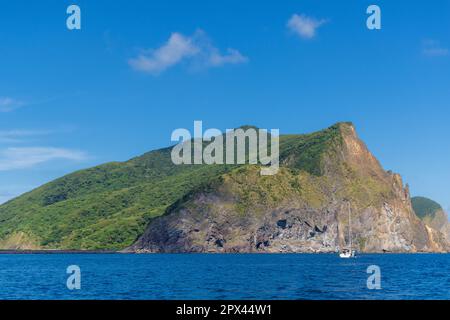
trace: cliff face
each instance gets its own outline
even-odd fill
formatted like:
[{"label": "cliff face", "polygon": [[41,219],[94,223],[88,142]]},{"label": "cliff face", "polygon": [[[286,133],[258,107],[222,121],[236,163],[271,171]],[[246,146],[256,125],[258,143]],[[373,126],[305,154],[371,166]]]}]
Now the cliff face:
[{"label": "cliff face", "polygon": [[242,166],[222,175],[204,189],[193,192],[166,210],[165,214],[152,220],[143,235],[127,250],[139,252],[333,252],[349,244],[348,231],[350,211],[351,219],[351,238],[356,249],[365,252],[435,252],[448,251],[450,247],[443,234],[422,222],[413,211],[408,188],[404,187],[400,176],[383,170],[380,164],[358,137],[352,124],[341,123],[319,133],[303,136],[286,136],[281,139],[281,168],[278,174],[271,176],[259,176],[259,168],[252,166]]},{"label": "cliff face", "polygon": [[436,223],[418,219],[411,206],[408,188],[404,187],[400,175],[384,171],[377,160],[358,137],[352,124],[341,123],[321,131],[304,135],[285,135],[280,137],[280,171],[274,176],[260,176],[261,168],[253,165],[228,166],[224,165],[174,165],[171,160],[171,148],[155,150],[125,162],[110,163],[70,174],[40,187],[0,206],[0,249],[47,249],[124,250],[142,252],[332,252],[349,244],[348,229],[350,211],[352,224],[351,240],[356,249],[367,252],[405,252],[450,250],[442,230]]}]

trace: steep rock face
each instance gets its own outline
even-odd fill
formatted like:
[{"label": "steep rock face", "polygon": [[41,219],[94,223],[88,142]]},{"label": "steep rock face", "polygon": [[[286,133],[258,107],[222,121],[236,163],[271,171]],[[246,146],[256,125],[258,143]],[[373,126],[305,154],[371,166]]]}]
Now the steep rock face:
[{"label": "steep rock face", "polygon": [[44,185],[20,196],[0,206],[0,249],[23,250],[33,249],[120,250],[132,245],[143,232],[151,218],[163,214],[168,207],[193,189],[229,169],[224,166],[175,166],[171,160],[171,148],[155,150],[125,162],[109,163],[72,173]]},{"label": "steep rock face", "polygon": [[[408,187],[404,187],[400,175],[384,171],[377,160],[358,137],[352,124],[341,123],[321,131],[304,135],[281,135],[280,140],[280,172],[274,176],[260,176],[260,167],[245,165],[234,166],[220,165],[174,165],[171,160],[171,148],[155,150],[124,162],[109,163],[67,175],[35,189],[0,206],[0,249],[99,249],[153,252],[331,252],[347,245],[351,239],[355,247],[362,251],[393,251],[404,252],[448,250],[444,229],[438,227],[437,218],[431,221],[419,219],[412,210]],[[349,211],[352,219],[352,236],[348,237]]]},{"label": "steep rock face", "polygon": [[351,239],[358,250],[366,252],[438,252],[450,250],[443,233],[425,225],[415,214],[412,208],[408,187],[404,187],[400,176],[383,170],[378,161],[357,136],[353,124],[341,123],[323,131],[320,135],[312,134],[297,143],[295,135],[286,137],[281,142],[281,168],[279,174],[272,176],[259,176],[259,168],[252,166],[243,166],[223,175],[204,190],[193,192],[167,210],[165,214],[152,220],[143,235],[127,250],[139,252],[333,252],[349,244],[349,213],[351,217]]}]

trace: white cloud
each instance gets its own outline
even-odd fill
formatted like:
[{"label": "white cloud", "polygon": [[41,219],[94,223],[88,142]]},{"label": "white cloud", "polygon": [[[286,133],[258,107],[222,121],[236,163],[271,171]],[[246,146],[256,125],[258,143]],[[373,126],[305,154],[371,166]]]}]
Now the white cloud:
[{"label": "white cloud", "polygon": [[237,64],[247,62],[248,58],[244,56],[237,50],[229,47],[226,54],[221,54],[219,50],[211,44],[211,42],[203,31],[199,30],[191,36],[186,36],[180,33],[172,33],[167,42],[157,49],[148,50],[137,57],[133,58],[128,61],[129,65],[135,70],[149,73],[155,75],[159,74],[167,69],[185,61],[193,65],[203,67],[218,67],[227,64]]},{"label": "white cloud", "polygon": [[0,192],[0,204],[2,204],[6,202],[14,197],[14,195],[6,194],[1,194]]},{"label": "white cloud", "polygon": [[327,22],[323,19],[319,20],[315,19],[316,18],[309,17],[303,14],[297,15],[299,14],[293,14],[291,18],[287,21],[287,27],[293,32],[299,36],[306,39],[310,39],[315,37],[317,29],[321,26]]},{"label": "white cloud", "polygon": [[0,204],[2,204],[18,195],[16,194],[8,191],[4,191],[0,190]]},{"label": "white cloud", "polygon": [[5,171],[29,168],[39,164],[54,160],[64,160],[81,161],[87,159],[87,157],[85,153],[81,151],[60,148],[44,147],[25,147],[21,148],[16,147],[12,148],[7,148],[0,151],[0,171]]},{"label": "white cloud", "polygon": [[430,39],[428,39],[423,41],[422,46],[422,53],[427,56],[432,57],[440,57],[449,55],[449,49],[441,46],[440,42],[436,40]]},{"label": "white cloud", "polygon": [[215,49],[210,52],[208,63],[212,66],[221,66],[225,64],[235,64],[244,63],[248,61],[248,58],[244,56],[237,50],[230,48],[227,49],[227,54],[223,55],[217,50],[214,48]]},{"label": "white cloud", "polygon": [[0,112],[10,112],[23,106],[24,103],[15,99],[8,97],[0,97]]},{"label": "white cloud", "polygon": [[198,53],[200,49],[192,43],[192,39],[186,37],[179,33],[173,33],[170,37],[166,44],[155,50],[151,50],[148,54],[142,54],[135,58],[129,60],[129,64],[136,70],[147,72],[153,74],[157,74],[182,61],[184,58],[192,56]]},{"label": "white cloud", "polygon": [[47,135],[51,133],[51,131],[37,130],[9,130],[5,131],[0,131],[0,143],[19,143],[24,142],[25,137],[26,138],[30,138],[38,136]]},{"label": "white cloud", "polygon": [[35,188],[37,186],[31,185],[17,185],[5,183],[2,184],[4,185],[0,185],[0,204],[2,204],[22,194]]}]

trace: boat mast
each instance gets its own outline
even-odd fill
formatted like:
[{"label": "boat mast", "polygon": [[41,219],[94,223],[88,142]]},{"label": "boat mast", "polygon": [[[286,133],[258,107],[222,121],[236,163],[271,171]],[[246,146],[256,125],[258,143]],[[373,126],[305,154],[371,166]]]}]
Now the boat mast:
[{"label": "boat mast", "polygon": [[351,229],[351,209],[350,202],[348,202],[348,206],[349,218],[349,239],[350,247],[350,251],[352,250],[352,246]]}]

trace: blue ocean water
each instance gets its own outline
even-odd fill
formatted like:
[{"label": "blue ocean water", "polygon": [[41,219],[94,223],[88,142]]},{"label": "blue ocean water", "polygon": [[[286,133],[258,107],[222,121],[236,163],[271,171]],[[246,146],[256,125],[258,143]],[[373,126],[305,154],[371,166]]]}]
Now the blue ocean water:
[{"label": "blue ocean water", "polygon": [[[327,254],[156,254],[143,255],[123,254],[38,254],[20,255],[0,254],[0,299],[450,299],[450,254],[371,254],[361,255],[354,259],[340,259],[337,255]],[[81,270],[81,290],[71,290],[67,288],[66,283],[68,276],[65,271],[69,265],[78,265]],[[381,290],[371,290],[367,289],[367,268],[372,265],[380,266],[381,273]]]}]

